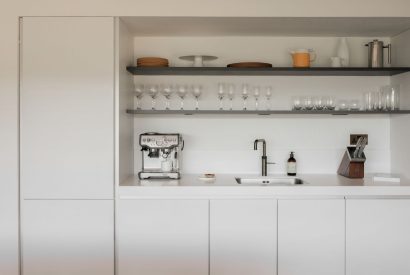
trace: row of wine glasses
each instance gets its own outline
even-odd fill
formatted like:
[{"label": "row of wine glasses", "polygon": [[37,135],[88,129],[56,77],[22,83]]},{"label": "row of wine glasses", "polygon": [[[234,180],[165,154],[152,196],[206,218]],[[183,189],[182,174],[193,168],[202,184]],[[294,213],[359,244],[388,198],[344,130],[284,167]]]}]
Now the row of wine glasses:
[{"label": "row of wine glasses", "polygon": [[304,97],[300,96],[297,96],[293,97],[293,110],[335,110],[336,107],[335,98],[331,96],[319,96],[315,97],[307,96]]},{"label": "row of wine glasses", "polygon": [[190,94],[195,98],[195,109],[198,110],[199,108],[199,100],[201,96],[202,92],[202,85],[174,85],[168,84],[158,85],[154,84],[150,85],[146,85],[140,84],[135,87],[135,95],[137,99],[136,107],[139,111],[141,108],[141,101],[144,95],[146,94],[151,97],[151,109],[154,110],[156,109],[156,100],[159,94],[162,94],[166,100],[165,103],[165,109],[168,110],[170,109],[170,100],[175,93],[180,99],[180,109],[183,110],[184,108],[184,101],[187,95]]},{"label": "row of wine glasses", "polygon": [[[233,100],[236,94],[236,86],[231,83],[218,83],[217,95],[220,103],[219,105],[219,109],[222,110],[224,109],[223,103],[223,99],[227,96],[230,102],[229,110],[233,110]],[[259,99],[262,93],[260,86],[252,86],[248,84],[243,84],[241,90],[241,95],[243,102],[243,110],[247,110],[247,98],[252,94],[255,99],[255,110],[259,110]],[[266,98],[266,109],[269,111],[271,107],[270,102],[272,95],[272,87],[268,86],[264,88],[264,94]]]}]

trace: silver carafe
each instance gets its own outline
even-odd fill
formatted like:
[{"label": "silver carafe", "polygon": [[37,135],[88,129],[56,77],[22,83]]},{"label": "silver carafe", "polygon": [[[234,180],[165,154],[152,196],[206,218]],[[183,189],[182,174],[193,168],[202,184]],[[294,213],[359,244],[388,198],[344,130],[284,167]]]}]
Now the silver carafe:
[{"label": "silver carafe", "polygon": [[388,64],[391,64],[391,44],[386,45],[385,47],[383,41],[380,41],[376,39],[371,42],[370,42],[364,46],[368,46],[368,67],[373,68],[379,68],[383,67],[384,63],[384,49],[387,48],[388,50]]}]

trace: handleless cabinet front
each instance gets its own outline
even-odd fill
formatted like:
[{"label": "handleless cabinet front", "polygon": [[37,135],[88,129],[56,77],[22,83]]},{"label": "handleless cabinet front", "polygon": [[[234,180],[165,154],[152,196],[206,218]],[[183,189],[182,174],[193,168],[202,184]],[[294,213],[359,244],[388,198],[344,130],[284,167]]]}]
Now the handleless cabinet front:
[{"label": "handleless cabinet front", "polygon": [[21,66],[20,70],[21,138],[21,182],[23,199],[65,198],[76,199],[113,198],[114,140],[114,19],[110,17],[24,17],[21,23]]},{"label": "handleless cabinet front", "polygon": [[208,275],[208,212],[209,204],[207,200],[159,199],[133,200],[119,200],[117,224],[118,270],[118,275],[192,275]]},{"label": "handleless cabinet front", "polygon": [[278,200],[278,275],[344,275],[345,265],[345,201],[342,199],[312,199],[310,200],[297,199],[293,200]]},{"label": "handleless cabinet front", "polygon": [[276,275],[277,263],[277,200],[261,199],[258,200],[235,199],[231,200],[211,200],[210,205],[210,275],[248,275],[252,274],[263,275]]},{"label": "handleless cabinet front", "polygon": [[410,199],[348,199],[346,202],[346,275],[383,275],[387,274],[402,275],[406,275],[410,274]]},{"label": "handleless cabinet front", "polygon": [[27,200],[22,203],[22,214],[23,218],[22,227],[22,275],[114,275],[114,213],[112,200]]}]

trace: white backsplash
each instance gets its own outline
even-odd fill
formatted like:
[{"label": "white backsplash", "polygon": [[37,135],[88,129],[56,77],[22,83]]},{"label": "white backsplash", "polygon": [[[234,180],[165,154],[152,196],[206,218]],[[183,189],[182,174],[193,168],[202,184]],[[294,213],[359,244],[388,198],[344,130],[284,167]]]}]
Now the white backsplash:
[{"label": "white backsplash", "polygon": [[341,117],[327,116],[271,116],[267,117],[255,116],[230,116],[226,117],[206,116],[185,116],[171,115],[166,117],[162,116],[137,116],[135,120],[135,172],[141,171],[141,155],[138,143],[138,134],[148,131],[166,132],[177,132],[182,134],[185,140],[185,148],[183,152],[183,173],[203,173],[207,172],[222,173],[260,173],[260,151],[253,151],[253,141],[257,138],[266,138],[268,161],[277,163],[268,168],[269,173],[285,173],[285,165],[291,151],[295,151],[299,173],[336,173],[345,148],[349,141],[349,133],[367,133],[369,137],[369,144],[365,151],[367,156],[366,173],[381,172],[390,172],[390,119],[386,116],[369,116],[361,117],[345,116]]}]

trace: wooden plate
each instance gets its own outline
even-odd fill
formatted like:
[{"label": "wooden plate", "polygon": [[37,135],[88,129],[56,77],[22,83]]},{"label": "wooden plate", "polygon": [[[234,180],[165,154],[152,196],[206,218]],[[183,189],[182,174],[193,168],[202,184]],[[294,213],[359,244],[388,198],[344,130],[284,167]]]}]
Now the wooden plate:
[{"label": "wooden plate", "polygon": [[137,66],[148,67],[166,67],[170,64],[169,63],[168,59],[157,57],[143,57],[137,59]]},{"label": "wooden plate", "polygon": [[236,63],[228,64],[227,67],[240,68],[267,68],[272,67],[272,64],[268,63],[258,62],[238,62],[240,63]]}]

